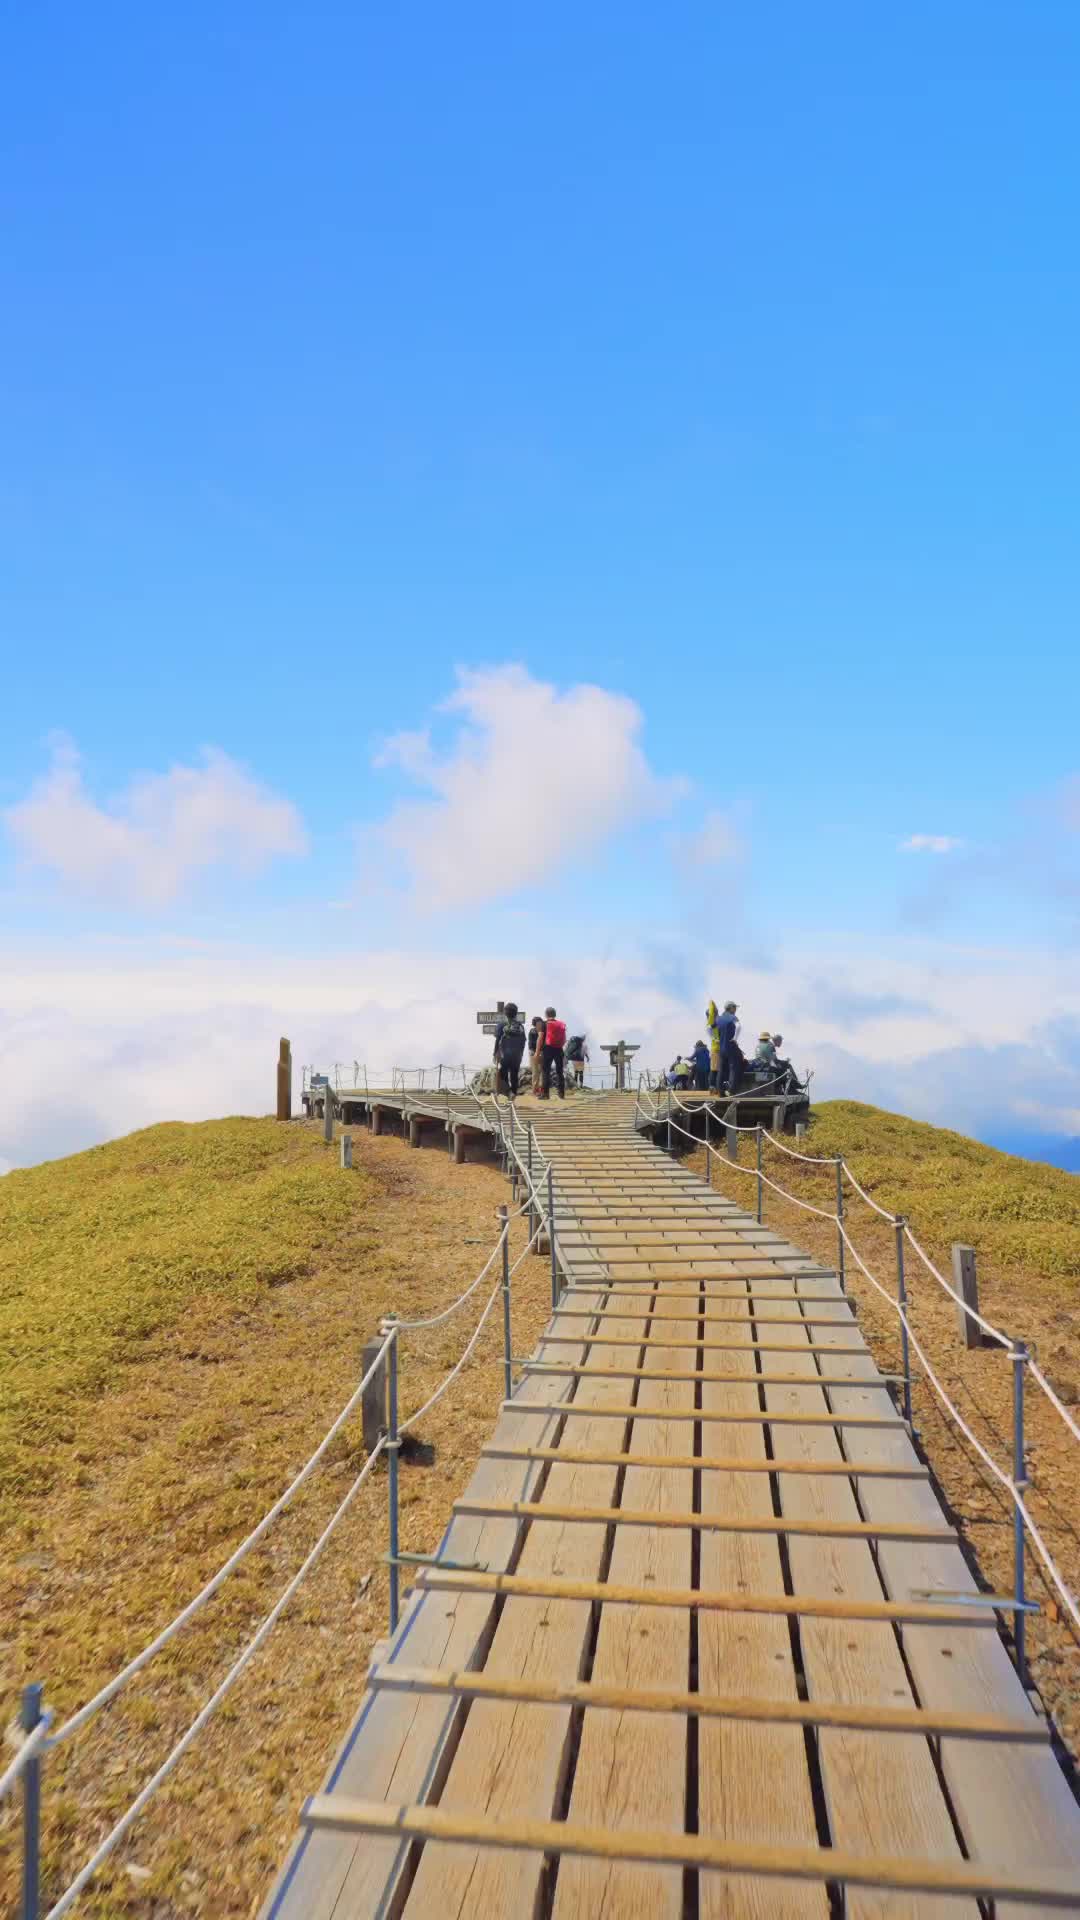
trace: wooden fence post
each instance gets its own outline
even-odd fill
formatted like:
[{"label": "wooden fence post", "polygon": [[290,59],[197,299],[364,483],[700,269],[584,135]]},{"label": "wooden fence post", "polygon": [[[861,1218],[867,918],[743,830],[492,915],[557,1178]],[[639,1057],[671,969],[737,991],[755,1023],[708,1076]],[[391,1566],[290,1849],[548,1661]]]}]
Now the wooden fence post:
[{"label": "wooden fence post", "polygon": [[353,1164],[352,1147],[352,1137],[348,1134],[342,1134],[340,1143],[341,1159],[340,1165],[343,1170],[351,1169]]},{"label": "wooden fence post", "polygon": [[276,1116],[278,1120],[291,1120],[292,1076],[291,1043],[287,1038],[282,1038],[279,1043],[279,1056],[277,1065]]},{"label": "wooden fence post", "polygon": [[[952,1247],[953,1286],[968,1306],[978,1313],[979,1308],[976,1254],[974,1247],[955,1242]],[[975,1349],[983,1344],[982,1332],[978,1324],[958,1305],[956,1309],[960,1335],[967,1349]]]},{"label": "wooden fence post", "polygon": [[[361,1403],[364,1447],[371,1454],[386,1427],[386,1392],[387,1384],[386,1361],[385,1356],[364,1390]],[[382,1337],[375,1337],[365,1344],[361,1360],[361,1372],[362,1378],[374,1362],[383,1343]]]}]

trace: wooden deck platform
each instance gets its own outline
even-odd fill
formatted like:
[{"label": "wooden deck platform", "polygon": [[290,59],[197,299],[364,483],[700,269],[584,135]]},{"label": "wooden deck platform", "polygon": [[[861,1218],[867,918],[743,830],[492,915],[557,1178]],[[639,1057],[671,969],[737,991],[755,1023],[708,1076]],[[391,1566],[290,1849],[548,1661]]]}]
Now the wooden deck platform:
[{"label": "wooden deck platform", "polygon": [[683,1170],[634,1129],[634,1096],[611,1095],[538,1113],[536,1126],[554,1166],[561,1251],[570,1285],[484,1451],[431,1570],[420,1574],[399,1628],[263,1911],[264,1920],[515,1920],[552,1914],[559,1920],[826,1920],[844,1883],[847,1915],[905,1920],[995,1912],[1000,1918],[1080,1907],[1080,1812],[989,1611],[961,1604],[976,1584],[834,1274]]}]

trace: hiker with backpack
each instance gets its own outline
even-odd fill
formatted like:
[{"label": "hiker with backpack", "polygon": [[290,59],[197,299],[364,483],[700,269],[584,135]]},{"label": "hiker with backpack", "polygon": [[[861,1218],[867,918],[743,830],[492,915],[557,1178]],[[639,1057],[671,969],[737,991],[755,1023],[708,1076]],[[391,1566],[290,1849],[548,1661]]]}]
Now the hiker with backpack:
[{"label": "hiker with backpack", "polygon": [[570,1036],[566,1049],[566,1060],[570,1066],[574,1083],[579,1091],[583,1086],[585,1067],[590,1056],[584,1035]]},{"label": "hiker with backpack", "polygon": [[516,1097],[519,1090],[519,1071],[526,1044],[525,1028],[520,1018],[516,1003],[509,1001],[497,1023],[495,1033],[494,1056],[497,1071],[496,1091],[508,1094],[510,1098]]},{"label": "hiker with backpack", "polygon": [[557,1017],[555,1006],[549,1006],[545,1011],[546,1024],[543,1051],[543,1079],[542,1098],[550,1098],[552,1071],[554,1070],[560,1099],[565,1099],[564,1055],[566,1043],[566,1024]]}]

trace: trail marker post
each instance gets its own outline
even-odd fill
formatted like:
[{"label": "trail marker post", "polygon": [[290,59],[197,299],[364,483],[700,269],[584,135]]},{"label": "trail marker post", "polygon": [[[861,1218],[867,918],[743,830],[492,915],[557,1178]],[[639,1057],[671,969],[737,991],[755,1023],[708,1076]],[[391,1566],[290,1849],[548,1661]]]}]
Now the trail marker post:
[{"label": "trail marker post", "polygon": [[276,1116],[279,1121],[291,1119],[292,1077],[291,1043],[286,1037],[279,1040],[279,1054],[277,1066],[276,1103]]},{"label": "trail marker post", "polygon": [[976,1349],[983,1344],[982,1330],[966,1308],[978,1313],[979,1305],[976,1253],[973,1247],[955,1242],[951,1248],[954,1286],[964,1302],[963,1306],[956,1306],[960,1335],[967,1349]]}]

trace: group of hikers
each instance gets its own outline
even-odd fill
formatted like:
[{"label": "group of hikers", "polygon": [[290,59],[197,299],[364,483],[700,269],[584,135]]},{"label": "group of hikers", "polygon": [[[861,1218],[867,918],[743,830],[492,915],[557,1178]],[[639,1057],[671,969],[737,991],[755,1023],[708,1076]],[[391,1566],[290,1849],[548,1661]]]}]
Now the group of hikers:
[{"label": "group of hikers", "polygon": [[[737,1003],[729,1000],[720,1012],[715,1001],[710,1000],[705,1010],[705,1021],[710,1043],[699,1039],[686,1057],[678,1054],[667,1073],[668,1084],[677,1090],[695,1088],[699,1090],[733,1094],[738,1092],[747,1068],[746,1057],[740,1044],[741,1025],[737,1016]],[[782,1043],[783,1034],[761,1030],[750,1069],[751,1079],[758,1085],[774,1086],[778,1093],[790,1091],[798,1082],[791,1062],[780,1057],[778,1050]]]},{"label": "group of hikers", "polygon": [[589,1055],[584,1035],[567,1036],[566,1024],[558,1017],[554,1006],[549,1006],[542,1015],[534,1016],[527,1030],[515,1002],[507,1002],[496,1025],[494,1051],[496,1071],[496,1090],[513,1098],[519,1093],[523,1059],[527,1050],[530,1057],[531,1091],[540,1099],[550,1098],[553,1077],[560,1100],[566,1097],[566,1065],[578,1087],[583,1085],[585,1068]]},{"label": "group of hikers", "polygon": [[[589,1053],[584,1034],[567,1037],[567,1028],[552,1005],[526,1025],[515,1002],[506,1002],[495,1027],[494,1054],[497,1092],[513,1098],[519,1094],[526,1050],[529,1056],[531,1090],[537,1098],[550,1099],[553,1079],[560,1099],[565,1099],[568,1066],[572,1082],[582,1087]],[[733,1095],[738,1092],[747,1073],[747,1060],[741,1046],[737,1004],[729,999],[721,1011],[711,999],[704,1012],[708,1041],[698,1040],[687,1056],[678,1055],[666,1074],[668,1084],[676,1090],[695,1089]],[[791,1062],[779,1056],[782,1034],[762,1030],[749,1069],[751,1085],[774,1088],[779,1095],[795,1090],[800,1083]]]}]

